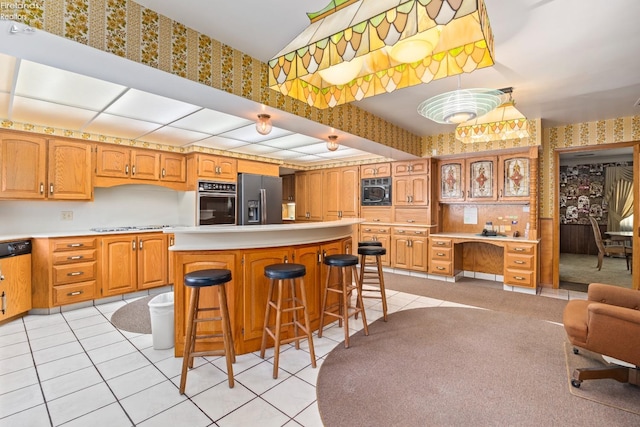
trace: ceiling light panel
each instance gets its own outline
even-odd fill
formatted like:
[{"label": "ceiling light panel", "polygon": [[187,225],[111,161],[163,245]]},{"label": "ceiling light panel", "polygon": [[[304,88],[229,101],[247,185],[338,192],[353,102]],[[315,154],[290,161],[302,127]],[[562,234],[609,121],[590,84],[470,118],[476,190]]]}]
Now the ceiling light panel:
[{"label": "ceiling light panel", "polygon": [[8,118],[9,116],[10,101],[11,99],[10,94],[6,93],[0,93],[0,117]]},{"label": "ceiling light panel", "polygon": [[326,152],[327,150],[326,142],[319,142],[321,143],[316,143],[311,145],[307,145],[303,147],[299,147],[292,150],[305,154],[317,154]]},{"label": "ceiling light panel", "polygon": [[105,110],[106,113],[112,114],[163,124],[167,124],[193,113],[202,108],[197,106],[157,95],[144,92],[134,89],[130,89],[121,97]]},{"label": "ceiling light panel", "polygon": [[263,155],[271,153],[278,150],[274,148],[260,144],[249,144],[239,147],[235,148],[233,151],[238,153],[247,154]]},{"label": "ceiling light panel", "polygon": [[22,60],[20,64],[15,90],[16,95],[42,100],[64,105],[100,111],[106,107],[125,90],[123,86],[36,63]]},{"label": "ceiling light panel", "polygon": [[11,115],[11,120],[20,122],[65,129],[76,130],[80,129],[96,115],[96,112],[73,107],[65,106],[43,101],[15,96],[13,103],[13,109]]},{"label": "ceiling light panel", "polygon": [[269,157],[272,158],[282,160],[287,160],[291,159],[291,160],[295,159],[297,161],[301,154],[298,152],[287,150],[280,150],[282,151],[277,151],[270,153],[269,152]]},{"label": "ceiling light panel", "polygon": [[130,139],[136,139],[159,128],[161,125],[144,121],[113,115],[102,113],[82,130],[86,132],[114,137]]},{"label": "ceiling light panel", "polygon": [[278,138],[271,139],[263,142],[263,144],[282,149],[293,149],[299,147],[310,145],[322,142],[320,139],[304,135],[298,134],[292,134]]},{"label": "ceiling light panel", "polygon": [[2,54],[0,54],[0,91],[5,92],[10,92],[13,86],[14,74],[16,62],[16,58]]},{"label": "ceiling light panel", "polygon": [[364,152],[356,149],[341,146],[338,150],[331,152],[325,148],[325,152],[319,153],[318,152],[318,156],[327,159],[332,158],[339,158],[344,159],[354,157],[368,156],[368,158],[375,157],[369,153]]},{"label": "ceiling light panel", "polygon": [[316,162],[324,160],[323,158],[315,155],[304,155],[295,158],[295,163],[303,163]]},{"label": "ceiling light panel", "polygon": [[213,136],[203,140],[198,141],[197,145],[200,146],[217,149],[224,150],[228,150],[250,144],[248,142],[216,136]]},{"label": "ceiling light panel", "polygon": [[170,126],[190,130],[216,135],[242,127],[253,123],[253,121],[208,109],[202,109],[172,123]]},{"label": "ceiling light panel", "polygon": [[241,140],[253,143],[257,143],[292,134],[292,132],[279,128],[273,127],[271,132],[267,135],[262,135],[257,132],[253,121],[251,125],[240,128],[221,134],[222,137]]},{"label": "ceiling light panel", "polygon": [[175,128],[168,126],[166,126],[141,137],[140,139],[147,142],[159,144],[164,144],[174,146],[181,146],[188,145],[209,137],[208,134]]}]

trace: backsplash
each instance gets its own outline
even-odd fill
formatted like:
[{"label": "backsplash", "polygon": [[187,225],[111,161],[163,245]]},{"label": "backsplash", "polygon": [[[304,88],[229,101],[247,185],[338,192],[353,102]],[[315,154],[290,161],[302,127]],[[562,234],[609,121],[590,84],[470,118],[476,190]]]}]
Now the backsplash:
[{"label": "backsplash", "polygon": [[[180,192],[160,187],[145,185],[127,185],[108,188],[95,188],[93,201],[22,201],[6,200],[0,201],[0,235],[10,235],[85,230],[96,227],[142,225],[180,225],[195,226],[195,191]],[[73,220],[62,220],[62,212],[72,212]]]}]

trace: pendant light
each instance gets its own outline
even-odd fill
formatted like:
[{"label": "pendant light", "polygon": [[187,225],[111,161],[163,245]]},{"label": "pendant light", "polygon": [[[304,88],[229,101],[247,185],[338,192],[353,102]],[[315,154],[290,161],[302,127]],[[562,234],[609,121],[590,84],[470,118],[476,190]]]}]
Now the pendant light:
[{"label": "pendant light", "polygon": [[271,116],[267,114],[261,113],[263,114],[258,114],[258,119],[256,123],[256,129],[259,134],[263,135],[267,135],[271,132],[272,128],[272,124],[270,118]]},{"label": "pendant light", "polygon": [[329,135],[328,138],[327,145],[327,149],[330,151],[335,151],[338,149],[339,145],[337,141],[338,137],[337,135]]}]

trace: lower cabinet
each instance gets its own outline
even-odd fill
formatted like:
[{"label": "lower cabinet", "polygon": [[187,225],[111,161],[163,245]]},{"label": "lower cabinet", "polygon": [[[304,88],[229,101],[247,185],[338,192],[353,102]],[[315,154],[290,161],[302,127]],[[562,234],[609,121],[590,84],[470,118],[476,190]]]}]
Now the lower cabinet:
[{"label": "lower cabinet", "polygon": [[453,250],[454,252],[453,244],[451,239],[437,238],[431,238],[429,261],[429,272],[435,274],[450,276],[454,276],[454,261]]},{"label": "lower cabinet", "polygon": [[537,245],[532,243],[509,243],[505,245],[504,254],[504,283],[507,285],[518,286],[535,289],[537,286]]},{"label": "lower cabinet", "polygon": [[146,233],[134,235],[113,235],[101,238],[101,268],[102,272],[100,293],[101,297],[116,295],[166,285],[168,281],[168,238],[166,234],[160,233]]},{"label": "lower cabinet", "polygon": [[381,256],[382,265],[387,267],[391,265],[390,231],[391,227],[387,226],[381,226],[367,224],[361,225],[360,232],[360,237],[359,241],[379,241],[386,250],[385,255]]},{"label": "lower cabinet", "polygon": [[392,267],[427,272],[428,240],[428,229],[405,227],[393,227],[392,236]]},{"label": "lower cabinet", "polygon": [[31,291],[31,255],[24,255],[20,256],[0,259],[0,297],[1,301],[0,322],[26,312],[32,308]]}]

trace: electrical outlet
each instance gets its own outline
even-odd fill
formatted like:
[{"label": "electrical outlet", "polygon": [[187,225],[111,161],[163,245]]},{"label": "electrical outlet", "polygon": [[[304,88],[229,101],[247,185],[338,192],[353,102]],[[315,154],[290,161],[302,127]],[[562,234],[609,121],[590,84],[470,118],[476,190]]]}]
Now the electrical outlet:
[{"label": "electrical outlet", "polygon": [[69,221],[73,220],[73,211],[61,211],[61,220],[65,221]]}]

